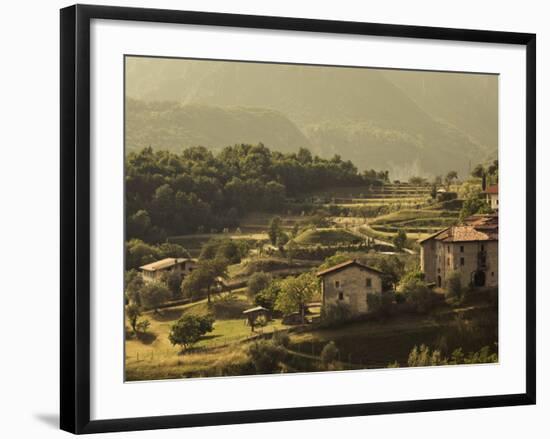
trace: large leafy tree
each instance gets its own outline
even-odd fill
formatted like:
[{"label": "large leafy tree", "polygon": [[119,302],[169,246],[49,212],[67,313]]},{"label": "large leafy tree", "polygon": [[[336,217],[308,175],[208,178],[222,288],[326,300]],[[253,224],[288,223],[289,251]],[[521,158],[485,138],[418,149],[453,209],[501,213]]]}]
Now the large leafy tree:
[{"label": "large leafy tree", "polygon": [[280,291],[276,300],[275,308],[285,314],[289,314],[293,312],[300,312],[302,317],[302,322],[305,322],[305,305],[312,300],[314,296],[318,291],[318,282],[315,276],[311,273],[305,273],[295,277],[291,276],[286,278],[279,283]]},{"label": "large leafy tree", "polygon": [[193,270],[192,273],[185,277],[181,285],[182,294],[187,297],[195,297],[200,294],[206,294],[209,305],[211,302],[211,296],[214,292],[214,288],[219,286],[219,282],[227,277],[227,267],[228,263],[226,259],[218,258],[214,259],[209,259],[200,261],[198,267]]},{"label": "large leafy tree", "polygon": [[168,338],[173,345],[179,345],[186,350],[193,346],[204,335],[212,331],[213,329],[214,318],[210,315],[206,316],[199,316],[191,314],[186,314],[172,325]]},{"label": "large leafy tree", "polygon": [[160,305],[170,300],[171,296],[170,292],[168,288],[163,282],[154,281],[152,282],[146,282],[141,290],[140,294],[140,298],[142,306],[146,308],[152,309],[157,312]]}]

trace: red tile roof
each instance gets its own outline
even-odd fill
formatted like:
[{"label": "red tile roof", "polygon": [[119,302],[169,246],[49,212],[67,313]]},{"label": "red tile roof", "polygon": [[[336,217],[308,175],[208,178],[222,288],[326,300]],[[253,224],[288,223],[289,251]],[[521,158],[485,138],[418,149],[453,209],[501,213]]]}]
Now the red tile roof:
[{"label": "red tile roof", "polygon": [[323,276],[330,273],[352,266],[357,266],[364,269],[374,272],[378,274],[383,274],[383,272],[374,268],[368,266],[360,263],[356,260],[350,260],[345,262],[344,262],[316,273],[317,276]]},{"label": "red tile roof", "polygon": [[492,215],[474,215],[469,217],[464,220],[462,225],[448,227],[417,242],[421,243],[433,239],[444,242],[460,242],[483,241],[498,241],[498,215],[490,214]]},{"label": "red tile roof", "polygon": [[488,186],[484,192],[484,193],[489,194],[498,194],[498,184],[496,185],[492,185]]}]

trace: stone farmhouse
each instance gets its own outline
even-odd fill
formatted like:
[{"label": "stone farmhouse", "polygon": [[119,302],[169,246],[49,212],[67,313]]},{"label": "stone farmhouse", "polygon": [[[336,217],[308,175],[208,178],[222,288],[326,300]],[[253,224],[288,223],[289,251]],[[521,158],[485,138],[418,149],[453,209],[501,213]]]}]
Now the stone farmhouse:
[{"label": "stone farmhouse", "polygon": [[498,214],[489,215],[474,215],[465,219],[462,225],[448,227],[419,241],[421,248],[421,270],[425,276],[425,280],[429,283],[433,283],[438,287],[445,287],[448,276],[453,272],[460,272],[462,285],[476,287],[498,287]]},{"label": "stone farmhouse", "polygon": [[488,205],[494,210],[498,210],[499,206],[498,188],[498,184],[494,185],[491,185],[486,188],[483,193],[485,194],[485,199]]},{"label": "stone farmhouse", "polygon": [[183,277],[191,272],[197,265],[197,260],[188,258],[166,258],[161,260],[139,267],[141,273],[144,281],[149,282],[162,280],[164,275],[171,272],[176,272],[182,275]]},{"label": "stone farmhouse", "polygon": [[316,273],[321,280],[322,306],[339,303],[348,305],[352,314],[360,314],[368,312],[368,295],[372,293],[382,294],[382,272],[362,264],[355,260],[351,260]]}]

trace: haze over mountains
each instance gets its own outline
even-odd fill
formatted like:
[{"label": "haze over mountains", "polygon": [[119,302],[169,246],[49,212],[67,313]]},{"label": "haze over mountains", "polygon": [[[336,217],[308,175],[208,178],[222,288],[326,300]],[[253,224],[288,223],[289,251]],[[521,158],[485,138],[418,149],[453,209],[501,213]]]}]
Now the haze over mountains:
[{"label": "haze over mountains", "polygon": [[126,147],[128,152],[150,145],[157,149],[167,149],[177,152],[186,147],[200,145],[216,150],[235,143],[263,143],[273,150],[292,152],[306,146],[315,154],[328,158],[336,154],[351,160],[361,169],[388,169],[392,179],[403,179],[413,175],[433,176],[454,169],[464,176],[470,166],[496,157],[498,141],[498,76],[483,75],[349,68],[339,68],[230,62],[143,58],[127,58],[126,71]]}]

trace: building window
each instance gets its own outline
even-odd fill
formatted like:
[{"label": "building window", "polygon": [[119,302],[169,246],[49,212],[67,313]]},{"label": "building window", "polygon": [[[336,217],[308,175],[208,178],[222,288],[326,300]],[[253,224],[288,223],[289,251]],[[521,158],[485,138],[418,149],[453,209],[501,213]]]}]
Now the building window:
[{"label": "building window", "polygon": [[370,278],[366,278],[366,287],[370,288],[372,285],[372,279]]},{"label": "building window", "polygon": [[450,252],[450,247],[448,244],[447,248],[447,252]]},{"label": "building window", "polygon": [[465,261],[464,257],[461,257],[460,260],[460,265],[463,266],[465,265]]},{"label": "building window", "polygon": [[335,281],[335,287],[338,288],[340,287],[340,282],[339,281]]},{"label": "building window", "polygon": [[438,267],[437,272],[440,273],[441,271],[440,267],[439,269]]},{"label": "building window", "polygon": [[463,253],[464,251],[464,246],[460,246],[460,252]]},{"label": "building window", "polygon": [[481,247],[481,251],[484,251],[484,246],[482,243]]},{"label": "building window", "polygon": [[491,276],[494,277],[494,272],[491,272]]},{"label": "building window", "polygon": [[342,292],[339,292],[338,295],[338,300],[343,300],[344,298],[344,296]]},{"label": "building window", "polygon": [[450,259],[448,256],[447,261],[447,266],[450,266]]}]

